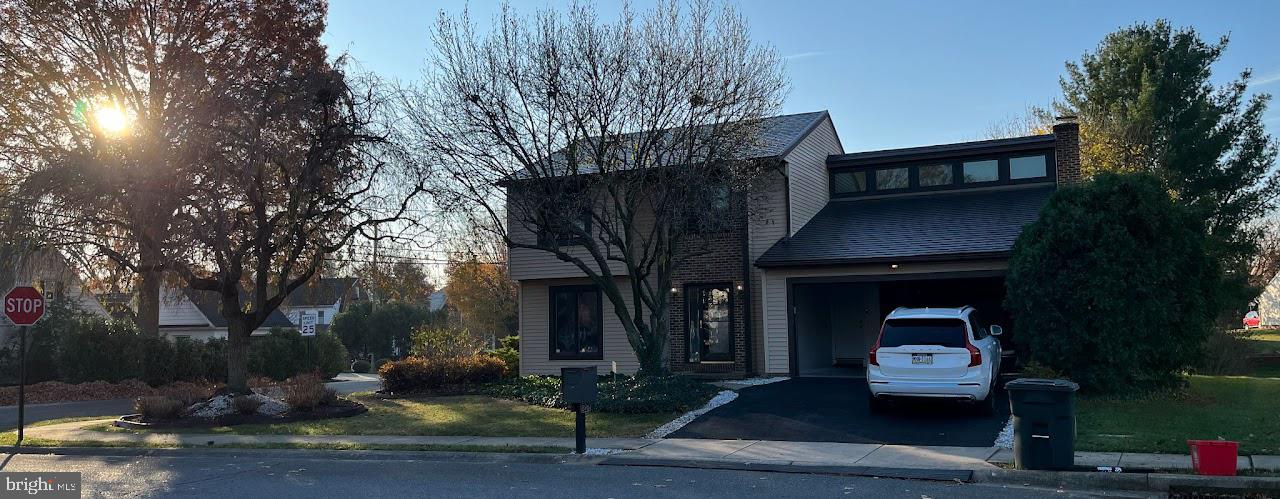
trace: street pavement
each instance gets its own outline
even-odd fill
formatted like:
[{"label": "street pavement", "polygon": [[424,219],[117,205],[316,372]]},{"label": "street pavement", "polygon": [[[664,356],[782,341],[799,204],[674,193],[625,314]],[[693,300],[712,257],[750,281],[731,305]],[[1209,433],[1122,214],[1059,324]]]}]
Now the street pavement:
[{"label": "street pavement", "polygon": [[[132,399],[105,400],[66,402],[43,404],[27,404],[24,417],[26,423],[73,417],[116,416],[132,413]],[[379,379],[376,375],[353,373],[341,373],[326,385],[334,389],[342,396],[357,392],[374,391],[380,388]],[[0,406],[0,429],[5,430],[17,427],[17,405],[12,406]]]},{"label": "street pavement", "polygon": [[186,456],[144,456],[112,455],[104,449],[100,455],[0,455],[0,471],[73,471],[82,472],[84,497],[271,497],[275,499],[330,497],[440,497],[499,498],[526,497],[549,498],[754,497],[787,498],[791,497],[972,498],[1097,497],[1086,493],[1009,486],[762,472],[649,467],[603,466],[582,463],[538,464],[519,462],[468,462],[429,460],[414,458],[348,459],[334,453],[299,452],[296,457],[279,453],[237,455],[192,451]]},{"label": "street pavement", "polygon": [[325,384],[327,386],[334,389],[341,395],[346,395],[359,392],[374,391],[381,389],[380,378],[374,374],[350,373],[341,373],[334,377],[334,381]]},{"label": "street pavement", "polygon": [[[100,400],[52,403],[48,404],[27,404],[25,408],[24,420],[28,424],[39,421],[72,417],[113,416],[127,414],[132,412],[132,399],[113,399],[111,400]],[[0,429],[6,430],[16,428],[18,416],[18,406],[0,406]]]}]

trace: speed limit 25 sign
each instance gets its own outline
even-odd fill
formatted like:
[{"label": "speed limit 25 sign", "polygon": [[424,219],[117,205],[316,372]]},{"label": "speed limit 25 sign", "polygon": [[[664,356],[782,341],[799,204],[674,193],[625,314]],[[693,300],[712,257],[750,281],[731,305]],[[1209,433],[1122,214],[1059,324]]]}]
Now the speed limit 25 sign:
[{"label": "speed limit 25 sign", "polygon": [[38,321],[45,314],[45,300],[39,291],[33,287],[22,286],[11,289],[3,298],[3,310],[5,315],[13,324],[21,326],[30,325]]}]

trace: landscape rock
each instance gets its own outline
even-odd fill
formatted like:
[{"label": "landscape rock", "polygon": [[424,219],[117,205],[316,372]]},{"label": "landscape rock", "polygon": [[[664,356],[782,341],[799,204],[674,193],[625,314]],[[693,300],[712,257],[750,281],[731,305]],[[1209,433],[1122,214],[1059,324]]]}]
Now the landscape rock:
[{"label": "landscape rock", "polygon": [[[220,395],[193,405],[188,410],[188,414],[192,417],[212,419],[236,413],[232,395]],[[269,416],[277,416],[289,411],[289,406],[281,400],[256,393],[248,396],[258,401],[260,404],[257,410],[258,414]]]}]

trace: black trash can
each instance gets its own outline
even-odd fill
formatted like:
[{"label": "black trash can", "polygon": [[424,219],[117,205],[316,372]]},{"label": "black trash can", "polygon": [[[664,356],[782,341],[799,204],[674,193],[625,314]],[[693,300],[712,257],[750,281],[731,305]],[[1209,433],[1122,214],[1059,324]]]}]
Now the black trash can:
[{"label": "black trash can", "polygon": [[1015,465],[1018,469],[1041,470],[1064,470],[1074,466],[1074,443],[1076,428],[1074,414],[1074,393],[1079,389],[1077,384],[1068,380],[1025,378],[1014,380],[1006,384],[1013,418],[1013,445]]}]

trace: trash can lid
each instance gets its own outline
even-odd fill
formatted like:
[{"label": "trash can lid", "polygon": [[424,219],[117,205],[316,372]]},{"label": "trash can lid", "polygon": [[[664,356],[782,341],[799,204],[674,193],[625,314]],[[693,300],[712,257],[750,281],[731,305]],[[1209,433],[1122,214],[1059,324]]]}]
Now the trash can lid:
[{"label": "trash can lid", "polygon": [[1005,386],[1007,390],[1027,390],[1050,391],[1069,391],[1073,392],[1078,390],[1079,385],[1068,380],[1060,379],[1026,378],[1020,378],[1008,382]]}]

